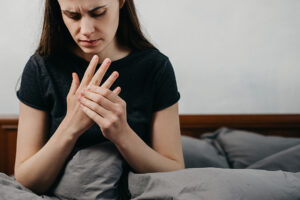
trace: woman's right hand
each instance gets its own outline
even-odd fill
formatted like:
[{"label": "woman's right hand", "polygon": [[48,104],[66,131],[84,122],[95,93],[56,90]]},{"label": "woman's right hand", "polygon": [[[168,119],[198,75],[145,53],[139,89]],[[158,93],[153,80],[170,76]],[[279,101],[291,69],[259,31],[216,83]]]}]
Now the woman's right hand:
[{"label": "woman's right hand", "polygon": [[[76,73],[72,73],[72,78],[73,78],[71,86],[69,92],[67,96],[67,112],[65,117],[60,126],[62,126],[66,129],[72,129],[69,131],[79,137],[83,133],[93,125],[94,121],[87,116],[80,107],[79,97],[80,98],[83,91],[91,84],[100,85],[101,81],[102,81],[103,77],[111,63],[110,59],[106,58],[100,67],[95,74],[94,74],[99,58],[95,55],[92,59],[82,79],[81,83]],[[114,72],[110,76],[101,87],[104,87],[109,89],[118,77],[118,73]],[[113,92],[119,94],[118,86]]]}]

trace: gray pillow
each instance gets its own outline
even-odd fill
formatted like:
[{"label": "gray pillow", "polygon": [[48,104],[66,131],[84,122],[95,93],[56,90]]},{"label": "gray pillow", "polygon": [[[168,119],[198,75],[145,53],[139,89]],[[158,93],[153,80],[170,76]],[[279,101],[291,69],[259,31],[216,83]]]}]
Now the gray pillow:
[{"label": "gray pillow", "polygon": [[211,200],[215,199],[230,200],[254,199],[265,200],[280,200],[284,199],[293,200],[299,200],[300,194],[300,177],[295,173],[279,171],[271,171],[247,169],[232,169],[210,168],[194,168],[168,172],[162,172],[138,174],[130,172],[128,178],[128,183],[132,200],[151,199],[159,200],[174,199],[192,200],[201,199]]},{"label": "gray pillow", "polygon": [[224,128],[221,128],[214,133],[215,140],[218,142],[223,149],[227,157],[232,168],[246,168],[261,160],[300,144],[300,138],[287,138],[275,136],[266,136],[247,131]]},{"label": "gray pillow", "polygon": [[252,169],[256,169],[273,170],[271,171],[279,170],[291,172],[300,172],[300,144],[295,146],[294,146],[267,157],[247,167],[248,168]]},{"label": "gray pillow", "polygon": [[223,168],[227,168],[229,167],[225,157],[219,153],[215,147],[208,141],[210,140],[202,140],[186,136],[182,136],[182,146],[184,159],[186,168],[195,168],[212,167]]},{"label": "gray pillow", "polygon": [[124,165],[124,161],[113,143],[109,142],[105,142],[81,150],[77,152],[67,164],[62,176],[55,187],[53,192],[55,196],[61,199],[78,199],[82,200],[101,199],[120,199],[119,188],[118,188]]}]

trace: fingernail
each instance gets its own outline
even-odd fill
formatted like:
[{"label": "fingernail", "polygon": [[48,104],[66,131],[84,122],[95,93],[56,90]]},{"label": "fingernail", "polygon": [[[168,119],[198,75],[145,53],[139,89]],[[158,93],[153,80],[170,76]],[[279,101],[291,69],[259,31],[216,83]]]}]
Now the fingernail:
[{"label": "fingernail", "polygon": [[118,72],[115,71],[114,74],[115,77],[118,77],[119,73],[118,75]]},{"label": "fingernail", "polygon": [[91,85],[88,85],[87,89],[90,90],[91,89]]},{"label": "fingernail", "polygon": [[112,61],[108,58],[106,58],[105,61],[106,64],[108,64]]}]

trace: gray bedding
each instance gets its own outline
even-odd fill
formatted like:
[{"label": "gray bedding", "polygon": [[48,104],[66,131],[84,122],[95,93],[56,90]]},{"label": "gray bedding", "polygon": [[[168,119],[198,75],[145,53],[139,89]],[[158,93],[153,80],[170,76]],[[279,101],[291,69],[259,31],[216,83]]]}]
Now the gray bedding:
[{"label": "gray bedding", "polygon": [[0,200],[43,200],[96,199],[189,199],[263,199],[286,199],[293,200],[300,199],[300,139],[294,138],[267,137],[244,131],[222,128],[213,133],[206,134],[200,140],[182,136],[183,150],[186,165],[186,169],[172,172],[138,174],[128,171],[128,166],[112,143],[108,142],[89,147],[78,152],[69,161],[64,169],[62,174],[47,195],[38,196],[17,182],[14,178],[0,173]]},{"label": "gray bedding", "polygon": [[45,195],[39,196],[33,193],[33,192],[26,188],[16,181],[14,177],[11,177],[6,175],[2,173],[0,173],[0,199],[3,200],[59,200],[58,198],[54,197],[50,197]]},{"label": "gray bedding", "polygon": [[212,200],[296,200],[300,200],[300,174],[280,171],[271,171],[247,169],[232,169],[210,168],[191,168],[172,172],[160,173],[137,174],[130,172],[129,175],[129,189],[134,200],[141,199],[152,199],[161,200],[165,199]]},{"label": "gray bedding", "polygon": [[221,128],[213,133],[209,133],[202,136],[200,140],[183,136],[182,141],[186,169],[173,172],[161,173],[157,173],[137,174],[130,172],[128,177],[129,187],[132,199],[170,199],[209,200],[213,199],[232,200],[258,200],[300,200],[300,138],[287,138],[271,136],[264,136],[250,132],[225,128]]},{"label": "gray bedding", "polygon": [[86,200],[98,199],[113,200],[121,199],[122,196],[120,186],[120,179],[123,173],[123,169],[126,169],[126,162],[125,162],[116,148],[111,142],[105,142],[79,151],[72,157],[63,170],[63,174],[58,178],[57,182],[53,185],[52,189],[48,191],[48,195],[43,195],[39,196],[34,193],[17,182],[14,177],[10,177],[0,173],[0,200],[58,200],[69,200],[71,199]]},{"label": "gray bedding", "polygon": [[247,131],[237,130],[226,128],[222,128],[212,133],[210,133],[202,136],[202,139],[208,140],[218,151],[221,155],[225,156],[229,164],[230,168],[241,169],[247,168],[264,169],[270,170],[271,168],[267,167],[267,165],[256,165],[257,162],[265,163],[269,163],[274,166],[281,166],[278,168],[274,167],[273,170],[280,170],[292,172],[300,172],[300,151],[296,151],[300,149],[300,138],[287,138],[275,136],[265,136]]}]

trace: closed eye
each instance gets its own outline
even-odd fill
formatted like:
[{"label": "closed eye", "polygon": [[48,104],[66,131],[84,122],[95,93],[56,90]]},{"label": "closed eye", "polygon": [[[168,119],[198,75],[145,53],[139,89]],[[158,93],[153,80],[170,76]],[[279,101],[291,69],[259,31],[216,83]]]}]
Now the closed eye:
[{"label": "closed eye", "polygon": [[79,20],[81,18],[81,14],[74,12],[67,11],[63,11],[63,14],[70,18],[75,20]]},{"label": "closed eye", "polygon": [[82,17],[81,16],[80,14],[76,14],[68,16],[72,19],[77,20],[78,20]]},{"label": "closed eye", "polygon": [[[92,9],[88,11],[89,15],[92,17],[100,17],[104,15],[105,15],[106,11],[107,11],[106,7],[108,6],[106,5],[101,5],[103,6],[99,6]],[[82,16],[81,13],[76,12],[68,10],[62,10],[62,13],[66,15],[68,17],[74,20],[80,20]]]},{"label": "closed eye", "polygon": [[[70,18],[74,20],[80,20],[81,18],[81,14],[73,12],[64,12],[65,15]],[[104,15],[105,15],[106,11],[104,11],[98,14],[92,13],[89,15],[92,17],[100,17]]]},{"label": "closed eye", "polygon": [[91,16],[94,17],[98,17],[102,16],[107,12],[105,11],[103,12],[102,12],[98,14],[92,13]]}]

